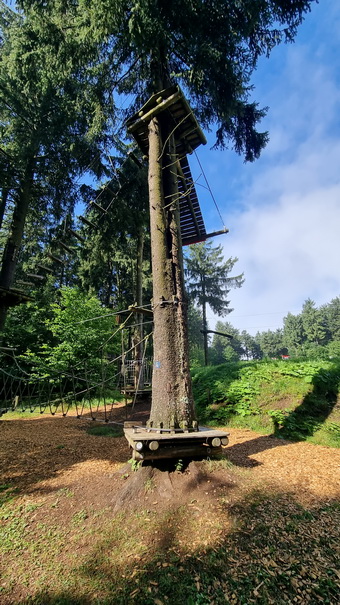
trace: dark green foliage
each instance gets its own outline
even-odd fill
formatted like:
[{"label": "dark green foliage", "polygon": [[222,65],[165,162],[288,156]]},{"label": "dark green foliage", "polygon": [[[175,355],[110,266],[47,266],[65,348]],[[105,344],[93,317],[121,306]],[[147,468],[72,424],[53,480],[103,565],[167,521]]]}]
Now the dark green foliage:
[{"label": "dark green foliage", "polygon": [[[34,377],[51,377],[51,385],[65,374],[69,379],[68,389],[72,390],[75,382],[75,390],[83,391],[86,379],[91,386],[104,380],[107,393],[116,385],[117,379],[111,380],[117,373],[117,363],[112,361],[120,354],[121,336],[116,334],[119,330],[114,317],[111,316],[109,310],[102,307],[98,299],[84,294],[76,288],[63,287],[58,293],[58,297],[43,301],[45,306],[39,307],[40,300],[36,303],[17,307],[9,316],[5,333],[9,343],[16,347],[16,354],[20,367]],[[17,363],[9,353],[4,360],[9,371],[17,375],[18,371]],[[97,396],[97,389],[91,391],[92,396]],[[76,382],[79,373],[81,378],[81,384]]]},{"label": "dark green foliage", "polygon": [[193,371],[193,385],[195,401],[199,417],[204,421],[210,419],[210,414],[212,414],[211,419],[216,418],[215,411],[211,412],[209,405],[219,403],[228,404],[228,412],[232,413],[232,409],[229,405],[229,390],[232,384],[239,380],[241,367],[239,363],[236,362],[215,366],[197,369]]},{"label": "dark green foliage", "polygon": [[242,359],[260,359],[264,356],[260,346],[254,337],[249,334],[244,330],[241,332],[235,328],[228,322],[220,322],[216,322],[215,331],[232,336],[231,339],[225,337],[218,334],[213,334],[212,344],[209,350],[209,355],[210,363],[214,365],[232,361],[238,361]]},{"label": "dark green foliage", "polygon": [[275,358],[288,354],[288,350],[284,343],[282,330],[278,329],[275,331],[270,330],[256,334],[255,340],[262,353],[263,357]]},{"label": "dark green foliage", "polygon": [[214,330],[233,337],[231,339],[217,334],[213,334],[212,345],[209,352],[209,359],[212,364],[219,364],[221,363],[240,360],[244,353],[241,338],[239,331],[232,326],[229,322],[224,322],[218,321]]},{"label": "dark green foliage", "polygon": [[[84,295],[77,288],[64,288],[60,292],[59,302],[51,304],[52,317],[46,323],[54,338],[53,346],[43,346],[44,363],[56,370],[63,370],[80,362],[98,365],[103,354],[119,354],[120,348],[120,341],[119,336],[115,339],[110,338],[117,328],[114,318],[110,317],[108,310],[102,307],[97,298]],[[107,340],[107,346],[103,347]]]},{"label": "dark green foliage", "polygon": [[[9,202],[14,206],[12,212],[7,202],[6,210],[8,222],[3,245],[3,256],[0,271],[0,285],[6,289],[12,286],[17,264],[22,262],[22,243],[26,244],[28,255],[40,256],[41,245],[45,244],[48,227],[58,222],[68,213],[73,211],[77,198],[76,178],[88,169],[99,178],[105,169],[101,160],[101,152],[112,140],[107,128],[107,120],[114,115],[111,92],[114,67],[109,71],[100,70],[100,52],[97,46],[80,40],[74,33],[74,7],[69,6],[67,10],[56,2],[40,13],[36,6],[26,7],[25,12],[8,10],[2,3],[0,12],[1,46],[0,75],[0,109],[1,123],[0,130],[1,146],[9,165],[8,176],[5,185]],[[7,305],[2,304],[0,310],[0,324],[2,328],[6,315]],[[34,236],[30,239],[30,226]]]},{"label": "dark green foliage", "polygon": [[238,259],[233,257],[224,262],[223,254],[221,246],[213,247],[211,242],[205,243],[195,244],[189,247],[189,252],[185,259],[185,272],[187,279],[186,286],[191,300],[197,304],[202,310],[202,326],[204,333],[204,352],[205,366],[208,362],[208,337],[206,331],[208,329],[207,314],[207,305],[219,316],[224,316],[231,312],[229,308],[230,301],[227,298],[231,288],[240,288],[244,281],[242,274],[236,277],[229,277],[229,273],[233,268]]},{"label": "dark green foliage", "polygon": [[[258,157],[268,138],[266,133],[257,132],[257,124],[266,113],[250,97],[251,91],[250,78],[260,56],[268,55],[278,43],[292,41],[305,14],[310,10],[313,0],[293,0],[289,2],[275,0],[251,1],[244,4],[237,1],[213,0],[207,2],[174,0],[170,3],[163,0],[98,0],[94,2],[81,0],[76,5],[68,3],[67,14],[72,14],[77,31],[77,39],[98,45],[98,49],[106,50],[108,65],[120,66],[120,73],[116,80],[118,91],[134,96],[136,108],[161,85],[176,78],[184,87],[203,126],[217,127],[216,138],[217,145],[225,146],[229,143],[250,162]],[[65,13],[65,6],[56,2],[50,2],[48,10],[36,0],[23,0],[19,3],[27,10],[31,9],[52,15]]]},{"label": "dark green foliage", "polygon": [[201,307],[209,305],[215,314],[223,316],[231,312],[227,298],[231,288],[240,288],[244,282],[243,275],[235,277],[230,277],[230,273],[238,259],[232,257],[225,262],[221,245],[213,247],[211,242],[190,245],[188,254],[185,258],[185,270],[187,278],[187,289],[191,298]]},{"label": "dark green foliage", "polygon": [[229,141],[236,150],[251,161],[257,157],[267,140],[267,135],[256,130],[257,123],[266,112],[258,108],[257,104],[249,101],[250,92],[249,79],[260,55],[269,54],[273,47],[283,41],[292,41],[305,12],[309,10],[311,2],[306,0],[296,0],[289,3],[270,0],[262,2],[248,2],[246,6],[235,1],[215,0],[207,3],[196,0],[189,2],[175,0],[171,2],[142,0],[101,0],[93,3],[83,0],[79,5],[79,20],[89,23],[89,33],[96,41],[110,40],[124,68],[124,78],[120,84],[122,90],[135,96],[137,106],[157,88],[157,79],[168,80],[174,74],[187,90],[197,115],[204,126],[217,125],[217,144],[223,146]]},{"label": "dark green foliage", "polygon": [[204,342],[203,335],[201,331],[203,323],[202,313],[191,303],[189,301],[188,312],[188,331],[189,345],[190,361],[191,367],[199,367],[204,365],[204,354],[203,350]]},{"label": "dark green foliage", "polygon": [[329,303],[318,308],[310,298],[305,301],[300,314],[296,315],[288,313],[283,321],[284,325],[283,330],[279,329],[275,331],[270,330],[256,334],[255,340],[263,355],[272,358],[287,354],[291,357],[305,359],[323,359],[336,358],[340,356],[339,337],[340,315],[340,298],[335,298]]},{"label": "dark green foliage", "polygon": [[340,297],[337,297],[327,304],[321,307],[320,311],[327,329],[328,339],[336,341],[340,341]]},{"label": "dark green foliage", "polygon": [[326,336],[326,328],[325,323],[323,319],[321,311],[316,308],[315,303],[311,299],[307,299],[304,303],[301,314],[302,324],[305,335],[307,342],[313,344],[318,345],[322,344],[325,340]]},{"label": "dark green foliage", "polygon": [[51,304],[54,300],[54,290],[47,285],[43,288],[40,288],[34,291],[35,300],[24,305],[20,305],[10,310],[3,334],[4,341],[7,346],[16,348],[16,355],[23,355],[28,349],[35,354],[39,353],[42,347],[47,346],[53,346],[54,342],[53,336],[46,322],[52,319],[52,314]]},{"label": "dark green foliage", "polygon": [[[113,305],[117,308],[126,308],[137,300],[136,288],[137,276],[137,255],[139,240],[143,236],[144,250],[144,259],[142,268],[143,278],[143,288],[147,304],[151,298],[150,287],[150,246],[147,226],[149,218],[148,207],[147,176],[145,167],[141,168],[125,157],[125,161],[119,158],[115,160],[116,172],[112,173],[112,178],[104,183],[101,189],[96,191],[87,185],[82,187],[83,199],[87,206],[86,217],[94,226],[82,226],[81,233],[86,241],[82,246],[79,255],[78,276],[81,287],[88,293],[95,293],[105,306]],[[98,205],[107,211],[104,213],[90,202],[96,198]]]}]

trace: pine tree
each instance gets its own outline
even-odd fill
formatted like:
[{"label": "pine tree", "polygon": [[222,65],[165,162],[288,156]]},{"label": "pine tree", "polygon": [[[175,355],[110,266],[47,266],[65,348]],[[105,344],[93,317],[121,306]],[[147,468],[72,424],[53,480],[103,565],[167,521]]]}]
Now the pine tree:
[{"label": "pine tree", "polygon": [[[6,184],[7,198],[13,202],[13,211],[3,254],[0,276],[0,286],[3,292],[9,290],[13,283],[27,217],[34,207],[39,208],[42,222],[50,212],[60,219],[64,213],[72,210],[74,201],[74,179],[91,163],[92,170],[101,171],[98,144],[105,140],[105,126],[104,111],[110,109],[110,101],[103,102],[109,82],[99,81],[95,59],[99,59],[97,48],[76,39],[72,28],[73,18],[71,7],[59,13],[52,13],[48,10],[41,14],[33,8],[28,8],[26,14],[11,11],[3,5],[0,12],[1,42],[0,75],[0,127],[1,145],[10,161],[11,170],[10,178]],[[8,303],[3,299],[0,305],[0,329],[4,323]]]},{"label": "pine tree", "polygon": [[340,341],[340,297],[333,298],[328,304],[324,305],[319,309],[324,319],[323,320],[324,325],[327,327],[328,336],[328,340],[332,341],[335,340]]},{"label": "pine tree", "polygon": [[281,356],[287,354],[287,350],[284,343],[283,338],[283,332],[280,328],[274,331],[270,330],[259,333],[257,333],[255,339],[259,346],[262,352],[265,357],[276,358]]},{"label": "pine tree", "polygon": [[303,345],[306,340],[306,337],[304,329],[301,315],[296,316],[290,313],[288,313],[286,317],[284,317],[283,321],[284,325],[283,332],[283,339],[284,343],[288,350],[290,354],[297,354],[301,349]]},{"label": "pine tree", "polygon": [[301,317],[303,327],[307,342],[312,343],[318,345],[322,344],[325,340],[326,334],[326,328],[323,319],[322,314],[316,307],[315,302],[308,298],[304,303],[302,308]]},{"label": "pine tree", "polygon": [[202,332],[202,315],[200,310],[189,300],[188,311],[188,329],[189,347],[190,359],[191,367],[196,366],[201,367],[204,362],[204,340]]},{"label": "pine tree", "polygon": [[[146,293],[148,304],[151,297],[149,293],[150,287],[149,239],[147,234],[148,214],[147,174],[145,168],[140,168],[130,160],[125,161],[117,160],[115,168],[119,171],[119,179],[116,174],[111,174],[98,190],[88,186],[82,188],[84,200],[87,206],[85,217],[91,224],[84,224],[80,232],[85,240],[81,248],[78,271],[79,281],[82,288],[97,295],[105,306],[112,304],[115,308],[122,309],[136,302],[142,304],[142,288]],[[97,199],[96,204],[91,202]]]},{"label": "pine tree", "polygon": [[231,339],[225,337],[214,333],[210,352],[211,359],[213,364],[219,364],[227,362],[240,360],[244,353],[241,341],[239,329],[235,328],[228,322],[224,322],[218,321],[215,327],[215,331],[223,333],[232,337]]},{"label": "pine tree", "polygon": [[255,338],[247,332],[248,331],[243,330],[240,335],[240,339],[243,351],[244,356],[248,359],[261,359],[263,355],[260,347]]},{"label": "pine tree", "polygon": [[208,327],[207,316],[207,305],[211,308],[214,313],[220,316],[225,316],[233,310],[229,308],[230,301],[226,300],[231,288],[237,288],[241,287],[244,281],[242,274],[236,277],[228,277],[238,259],[236,258],[231,258],[224,262],[222,246],[213,247],[210,242],[191,245],[185,260],[186,265],[187,289],[190,296],[199,306],[202,310],[205,359],[205,365],[208,365],[208,338],[207,331]]}]

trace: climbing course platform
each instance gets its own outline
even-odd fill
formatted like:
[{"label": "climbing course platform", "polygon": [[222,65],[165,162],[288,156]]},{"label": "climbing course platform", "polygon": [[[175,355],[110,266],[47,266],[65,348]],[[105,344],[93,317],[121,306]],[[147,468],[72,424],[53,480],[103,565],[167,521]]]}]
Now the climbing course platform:
[{"label": "climbing course platform", "polygon": [[128,131],[135,139],[142,152],[147,156],[149,151],[148,132],[148,124],[153,117],[161,113],[165,113],[168,122],[174,133],[176,152],[176,166],[178,178],[178,182],[180,221],[180,227],[183,245],[205,241],[207,236],[203,218],[187,157],[188,153],[192,153],[199,145],[206,144],[206,139],[193,113],[180,88],[176,85],[162,91],[152,96],[139,111],[127,120]]},{"label": "climbing course platform", "polygon": [[7,307],[11,307],[16,306],[22,303],[29,302],[35,300],[30,296],[29,296],[20,290],[13,288],[5,289],[7,288],[0,287],[0,303],[5,302]]},{"label": "climbing course platform", "polygon": [[205,458],[222,453],[222,447],[228,445],[228,433],[221,430],[199,427],[197,431],[174,431],[163,429],[152,429],[140,423],[132,422],[125,422],[124,427],[124,434],[130,446],[133,459],[138,461],[171,458],[201,457]]}]

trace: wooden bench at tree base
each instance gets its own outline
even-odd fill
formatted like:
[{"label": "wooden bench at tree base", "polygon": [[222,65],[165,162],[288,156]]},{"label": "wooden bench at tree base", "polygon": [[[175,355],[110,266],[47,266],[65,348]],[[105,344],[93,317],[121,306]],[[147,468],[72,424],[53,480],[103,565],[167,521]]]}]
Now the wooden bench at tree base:
[{"label": "wooden bench at tree base", "polygon": [[228,433],[222,430],[210,429],[206,427],[201,427],[196,431],[187,432],[181,431],[176,432],[163,429],[151,429],[140,423],[132,422],[124,422],[124,433],[132,452],[132,458],[139,461],[148,460],[154,460],[172,458],[188,458],[201,457],[205,458],[214,455],[223,453],[222,447],[228,445]]}]

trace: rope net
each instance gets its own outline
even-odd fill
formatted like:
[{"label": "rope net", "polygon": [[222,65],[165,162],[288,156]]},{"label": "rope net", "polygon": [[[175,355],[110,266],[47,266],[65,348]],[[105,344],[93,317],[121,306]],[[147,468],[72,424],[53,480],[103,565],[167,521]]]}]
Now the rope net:
[{"label": "rope net", "polygon": [[[81,418],[85,412],[94,420],[111,421],[113,408],[122,398],[122,392],[125,396],[125,403],[127,403],[127,392],[133,396],[132,412],[138,395],[151,386],[152,368],[152,361],[145,355],[147,343],[152,333],[149,333],[131,347],[112,359],[107,356],[102,348],[101,356],[87,359],[62,371],[55,368],[40,366],[38,371],[33,362],[25,358],[26,369],[21,365],[22,361],[16,358],[14,351],[0,355],[0,416],[10,411],[35,412],[67,415],[70,410],[75,411],[76,418]],[[128,359],[129,355],[141,344],[144,350],[142,359]]]}]

